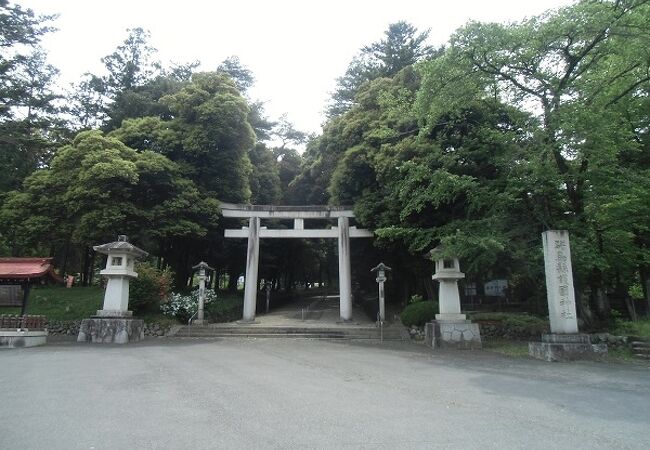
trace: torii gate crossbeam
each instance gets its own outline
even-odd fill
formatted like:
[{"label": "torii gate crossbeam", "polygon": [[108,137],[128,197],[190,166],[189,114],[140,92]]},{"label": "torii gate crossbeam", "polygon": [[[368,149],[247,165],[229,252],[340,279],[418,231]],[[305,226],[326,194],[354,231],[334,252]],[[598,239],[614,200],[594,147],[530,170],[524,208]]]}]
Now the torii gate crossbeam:
[{"label": "torii gate crossbeam", "polygon": [[[349,219],[355,217],[351,207],[311,206],[300,206],[245,205],[222,203],[221,208],[224,217],[239,218],[249,218],[249,226],[238,230],[225,230],[225,238],[248,238],[243,315],[243,321],[250,322],[255,321],[258,278],[259,252],[259,238],[336,238],[338,242],[340,304],[340,317],[343,322],[352,321],[351,267],[350,262],[350,238],[375,237],[372,231],[349,226]],[[294,229],[269,229],[260,226],[261,218],[268,219],[292,219],[294,223]],[[304,219],[334,219],[338,221],[338,226],[327,229],[304,229]]]}]

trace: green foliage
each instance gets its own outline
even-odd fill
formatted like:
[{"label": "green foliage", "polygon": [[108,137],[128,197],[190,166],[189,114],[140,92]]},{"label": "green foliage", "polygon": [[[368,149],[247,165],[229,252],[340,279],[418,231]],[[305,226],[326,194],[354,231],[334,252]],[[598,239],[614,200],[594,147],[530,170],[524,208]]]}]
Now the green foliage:
[{"label": "green foliage", "polygon": [[400,316],[401,321],[404,326],[409,327],[415,325],[419,327],[424,326],[424,324],[435,319],[435,316],[438,312],[438,303],[434,301],[419,301],[408,305],[405,307]]},{"label": "green foliage", "polygon": [[[199,300],[198,289],[196,289],[188,295],[184,295],[177,293],[172,293],[168,300],[160,305],[160,310],[167,316],[176,318],[180,323],[187,323],[192,316],[197,312]],[[212,289],[206,289],[205,294],[205,299],[204,308],[208,308],[211,303],[219,301],[217,295]]]},{"label": "green foliage", "polygon": [[235,202],[246,202],[250,197],[251,193],[248,181],[251,167],[248,151],[254,144],[255,136],[252,128],[248,120],[249,108],[245,100],[237,90],[232,80],[227,75],[212,72],[194,74],[191,83],[174,94],[163,97],[160,101],[168,107],[174,117],[172,124],[162,123],[161,126],[177,131],[180,148],[175,152],[167,152],[171,159],[177,162],[187,169],[187,174],[200,188],[211,193],[221,200]]},{"label": "green foliage", "polygon": [[19,188],[25,178],[33,171],[49,162],[54,147],[65,135],[62,119],[56,116],[62,111],[57,102],[61,97],[55,92],[54,83],[59,71],[47,62],[46,54],[40,46],[41,37],[54,30],[47,24],[55,17],[38,15],[30,9],[24,9],[17,5],[10,5],[7,0],[0,0],[0,93],[0,180],[0,195],[7,191]]},{"label": "green foliage", "polygon": [[173,277],[170,270],[160,270],[147,263],[137,263],[135,269],[139,276],[130,282],[129,303],[130,309],[136,314],[156,312],[160,309],[160,305],[166,301],[171,293],[172,287]]},{"label": "green foliage", "polygon": [[242,315],[243,299],[240,295],[236,294],[235,295],[224,292],[220,292],[218,295],[218,300],[210,303],[206,307],[206,313],[211,322],[218,323],[229,322],[240,319]]},{"label": "green foliage", "polygon": [[628,0],[619,2],[584,1],[512,25],[470,23],[456,31],[442,55],[403,69],[390,79],[379,78],[355,88],[355,100],[345,112],[326,123],[323,135],[308,146],[303,172],[294,183],[301,186],[307,199],[336,204],[355,204],[355,215],[364,226],[375,229],[379,245],[395,252],[405,248],[415,257],[408,263],[423,266],[414,259],[442,241],[452,254],[461,258],[469,277],[497,274],[527,286],[542,286],[543,274],[539,248],[539,233],[546,229],[567,229],[571,235],[574,266],[578,285],[590,288],[591,295],[581,313],[585,321],[591,321],[590,306],[604,319],[609,308],[596,301],[600,293],[621,283],[629,284],[650,265],[650,219],[646,205],[650,200],[648,140],[650,80],[647,57],[640,64],[638,55],[647,55],[650,39],[642,30],[650,27],[650,4],[644,1]]},{"label": "green foliage", "polygon": [[249,152],[249,156],[252,166],[252,170],[250,174],[249,183],[252,195],[252,204],[279,204],[282,194],[279,173],[279,167],[273,151],[267,148],[264,144],[259,143]]},{"label": "green foliage", "polygon": [[363,47],[360,52],[349,65],[344,76],[337,79],[337,88],[332,97],[328,110],[328,116],[334,117],[347,111],[353,106],[363,84],[372,80],[383,77],[392,77],[405,68],[412,65],[421,60],[431,57],[435,54],[433,48],[425,44],[430,31],[419,32],[409,23],[401,21],[389,25],[384,39]]},{"label": "green foliage", "polygon": [[616,335],[634,336],[639,337],[650,338],[650,319],[646,319],[635,321],[625,321],[620,319],[615,321],[610,333]]},{"label": "green foliage", "polygon": [[241,62],[238,56],[230,56],[223,61],[217,68],[217,73],[223,73],[230,77],[239,91],[239,92],[244,93],[253,86],[255,82],[255,78],[252,72],[245,66]]},{"label": "green foliage", "polygon": [[528,314],[500,313],[475,313],[470,315],[471,320],[478,322],[496,322],[496,330],[487,333],[501,337],[510,338],[525,338],[538,336],[548,331],[549,325],[547,320]]},{"label": "green foliage", "polygon": [[420,302],[424,301],[424,299],[422,295],[416,294],[414,296],[413,294],[409,300],[409,304],[417,303]]}]

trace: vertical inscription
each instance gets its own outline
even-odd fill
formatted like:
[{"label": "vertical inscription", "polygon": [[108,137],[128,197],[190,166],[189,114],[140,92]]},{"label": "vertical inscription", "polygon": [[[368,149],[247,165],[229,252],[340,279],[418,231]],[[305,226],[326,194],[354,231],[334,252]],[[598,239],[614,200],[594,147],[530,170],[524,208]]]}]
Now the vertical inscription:
[{"label": "vertical inscription", "polygon": [[553,230],[542,233],[543,241],[545,265],[547,294],[550,324],[552,333],[574,333],[578,332],[572,272],[571,257],[568,232],[561,230]]},{"label": "vertical inscription", "polygon": [[569,259],[567,241],[560,239],[554,239],[555,255],[555,261],[557,284],[557,289],[559,312],[562,318],[567,319],[575,319],[575,314],[570,297],[570,289],[569,282],[570,278]]}]

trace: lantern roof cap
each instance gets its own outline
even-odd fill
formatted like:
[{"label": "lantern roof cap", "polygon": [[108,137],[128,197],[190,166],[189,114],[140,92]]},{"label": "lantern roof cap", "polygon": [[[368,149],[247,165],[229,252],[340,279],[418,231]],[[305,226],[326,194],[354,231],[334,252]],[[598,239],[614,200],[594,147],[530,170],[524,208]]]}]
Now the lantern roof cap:
[{"label": "lantern roof cap", "polygon": [[95,246],[92,247],[96,252],[108,255],[109,254],[119,252],[125,253],[131,255],[135,257],[142,258],[148,256],[148,252],[141,249],[128,242],[128,237],[125,235],[119,235],[117,241]]},{"label": "lantern roof cap", "polygon": [[447,247],[444,244],[440,243],[440,244],[425,254],[425,257],[429,259],[440,259],[446,256],[447,256],[451,258],[457,259],[457,257],[448,255],[447,251]]},{"label": "lantern roof cap", "polygon": [[380,271],[389,271],[393,270],[382,262],[380,262],[377,266],[371,269],[371,272]]},{"label": "lantern roof cap", "polygon": [[206,262],[202,261],[196,265],[191,268],[194,269],[202,269],[210,270],[214,271],[215,269],[209,266]]}]

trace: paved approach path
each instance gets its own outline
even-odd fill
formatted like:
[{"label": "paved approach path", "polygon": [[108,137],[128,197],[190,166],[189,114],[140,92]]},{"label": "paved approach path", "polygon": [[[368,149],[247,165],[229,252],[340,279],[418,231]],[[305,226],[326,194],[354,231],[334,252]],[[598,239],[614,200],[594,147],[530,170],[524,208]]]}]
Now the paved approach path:
[{"label": "paved approach path", "polygon": [[[349,325],[340,323],[340,308],[338,295],[318,295],[314,296],[302,296],[280,307],[273,309],[267,314],[259,312],[256,317],[257,324],[261,326],[291,326],[328,328],[344,327]],[[373,326],[374,322],[370,320],[362,309],[353,304],[353,324],[365,326]]]},{"label": "paved approach path", "polygon": [[497,449],[593,449],[650,448],[650,369],[645,365],[627,365],[592,362],[553,364],[524,359],[513,359],[486,352],[434,353],[414,343],[348,343],[311,340],[258,340],[254,339],[202,340],[164,338],[123,346],[81,344],[66,342],[22,350],[0,350],[0,449],[144,449],[265,448],[390,449],[435,448]]}]

